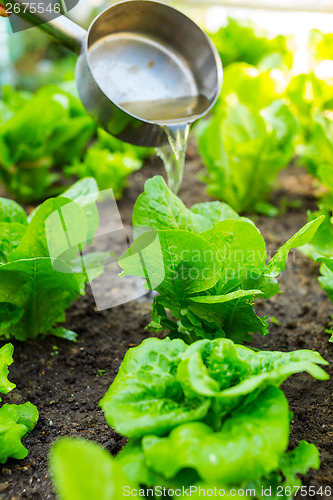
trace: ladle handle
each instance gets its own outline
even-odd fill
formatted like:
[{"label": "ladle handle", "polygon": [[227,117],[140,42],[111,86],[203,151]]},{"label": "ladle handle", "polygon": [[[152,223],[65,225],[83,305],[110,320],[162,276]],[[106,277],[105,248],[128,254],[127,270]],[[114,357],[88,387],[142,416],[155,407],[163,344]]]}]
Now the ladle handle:
[{"label": "ladle handle", "polygon": [[[54,7],[54,2],[50,2],[48,5],[45,1],[31,3],[27,0],[1,0],[2,3],[12,12],[35,27],[36,26],[57,40],[61,44],[72,51],[79,53],[82,45],[83,39],[87,31],[63,15],[57,15],[54,11],[50,12],[46,12],[46,8],[50,6]],[[20,12],[15,12],[19,9],[15,6],[20,6]],[[59,4],[62,5],[61,1],[59,0]]]}]

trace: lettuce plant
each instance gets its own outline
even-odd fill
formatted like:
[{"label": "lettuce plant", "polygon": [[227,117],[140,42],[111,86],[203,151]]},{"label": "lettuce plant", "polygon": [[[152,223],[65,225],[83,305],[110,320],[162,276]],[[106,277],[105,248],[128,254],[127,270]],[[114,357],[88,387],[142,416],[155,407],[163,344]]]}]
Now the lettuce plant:
[{"label": "lettuce plant", "polygon": [[297,123],[292,113],[284,102],[280,100],[275,101],[267,107],[258,111],[251,109],[240,102],[236,95],[232,93],[225,101],[211,118],[200,123],[197,128],[198,148],[200,154],[207,169],[207,174],[203,179],[208,185],[208,193],[215,198],[220,199],[226,202],[239,212],[249,212],[253,211],[270,215],[276,215],[276,209],[267,203],[266,199],[271,186],[275,181],[280,170],[287,166],[293,158],[294,152],[294,141],[297,130]]},{"label": "lettuce plant", "polygon": [[71,165],[64,168],[66,175],[73,175],[81,179],[90,176],[94,177],[100,190],[112,189],[116,199],[120,199],[126,184],[127,177],[132,173],[142,167],[144,159],[151,154],[151,149],[133,146],[129,144],[125,144],[99,129],[97,141],[88,149],[82,161],[75,158]]},{"label": "lettuce plant", "polygon": [[218,32],[210,34],[216,46],[222,60],[224,67],[234,62],[244,62],[255,65],[259,64],[263,59],[273,55],[279,55],[288,67],[292,66],[293,57],[288,47],[288,39],[282,35],[272,38],[268,38],[265,33],[258,33],[250,23],[245,23],[229,17],[228,24],[224,27],[220,28]]},{"label": "lettuce plant", "polygon": [[[96,182],[92,179],[85,179],[72,186],[63,196],[47,200],[30,216],[29,223],[23,209],[12,200],[0,198],[0,333],[3,338],[14,338],[24,340],[42,335],[53,334],[73,339],[75,334],[61,327],[57,327],[57,323],[65,321],[65,311],[79,294],[83,295],[88,278],[87,273],[83,272],[77,260],[78,247],[69,248],[66,242],[66,232],[60,223],[57,225],[59,214],[66,215],[67,232],[73,240],[87,244],[92,238],[98,226],[98,215],[95,203],[98,193]],[[107,254],[97,253],[91,256],[91,266],[102,264]],[[47,222],[52,214],[55,215],[54,224],[46,228]]]},{"label": "lettuce plant", "polygon": [[310,174],[315,177],[332,193],[333,187],[333,170],[332,166],[333,158],[333,144],[332,140],[333,126],[333,122],[318,111],[313,113],[311,123],[311,127],[307,133],[307,137],[304,144],[300,144],[297,149],[298,156],[298,164],[306,166]]},{"label": "lettuce plant", "polygon": [[313,29],[310,33],[309,43],[313,58],[316,62],[324,60],[332,60],[333,56],[333,35],[330,33],[324,33],[317,29]]},{"label": "lettuce plant", "polygon": [[[0,463],[5,463],[8,458],[22,459],[27,456],[28,451],[22,443],[21,440],[27,433],[33,430],[38,420],[39,415],[36,407],[28,402],[20,405],[5,404],[1,406],[0,411]],[[13,345],[7,344],[0,349],[0,392],[6,394],[16,387],[16,385],[8,381],[8,367],[13,361]]]},{"label": "lettuce plant", "polygon": [[[275,352],[255,352],[245,346],[235,345],[230,339],[202,340],[188,346],[180,339],[173,340],[167,338],[163,340],[155,339],[146,339],[139,347],[129,350],[126,355],[115,380],[100,403],[108,423],[118,432],[129,437],[138,438],[149,435],[163,435],[180,425],[198,421],[206,423],[216,432],[220,431],[225,421],[236,411],[248,405],[250,412],[255,410],[254,401],[271,386],[278,387],[292,374],[305,371],[320,380],[327,380],[329,375],[317,365],[327,364],[317,352],[302,350],[289,353]],[[285,417],[288,421],[288,410]]]},{"label": "lettuce plant", "polygon": [[[96,126],[79,101],[68,93],[55,86],[48,86],[41,89],[28,100],[20,93],[16,98],[9,93],[1,106],[0,157],[0,180],[12,195],[24,202],[36,201],[50,194],[52,185],[60,176],[56,173],[51,172],[51,167],[60,167],[67,164],[76,157],[80,157],[86,145],[95,132]],[[21,105],[17,106],[18,101]]]},{"label": "lettuce plant", "polygon": [[[327,153],[327,145],[324,144],[323,137],[317,137],[318,134],[322,136],[321,131],[318,131],[318,118],[320,114],[328,112],[333,109],[332,88],[332,82],[319,78],[312,72],[305,74],[300,74],[292,77],[285,91],[285,97],[288,101],[289,107],[293,114],[296,116],[300,126],[298,140],[299,144],[307,146],[310,142],[310,147],[313,141],[318,144],[318,140],[325,148],[323,154]],[[309,148],[300,147],[298,151],[301,155],[306,154],[310,152]],[[320,154],[319,159],[323,156],[319,150]]]},{"label": "lettuce plant", "polygon": [[61,439],[52,446],[49,460],[51,473],[59,500],[87,500],[92,497],[104,500],[112,500],[131,492],[144,497],[147,487],[159,495],[162,490],[171,498],[177,489],[195,499],[200,498],[199,489],[207,491],[216,487],[237,499],[237,488],[253,490],[252,498],[265,499],[262,487],[272,487],[272,498],[278,498],[278,485],[288,492],[282,498],[291,499],[294,488],[302,485],[297,473],[305,474],[310,468],[319,468],[319,453],[315,446],[302,440],[294,450],[287,452],[290,415],[287,400],[278,386],[293,373],[306,371],[318,379],[328,379],[327,375],[318,365],[327,363],[314,351],[296,351],[292,353],[268,352],[256,352],[225,339],[197,342],[188,347],[182,340],[156,339],[147,339],[139,346],[128,351],[116,379],[101,402],[108,423],[132,438],[115,459],[97,444],[80,439]]},{"label": "lettuce plant", "polygon": [[249,333],[259,332],[263,335],[268,334],[266,318],[259,318],[253,309],[254,298],[270,298],[280,291],[277,278],[285,268],[289,251],[307,243],[312,239],[324,217],[320,217],[305,226],[280,248],[274,257],[267,263],[266,244],[258,229],[248,220],[240,218],[227,205],[215,203],[196,204],[191,210],[186,208],[178,198],[170,192],[162,178],[156,177],[146,182],[145,193],[139,197],[134,208],[133,223],[139,231],[141,226],[148,226],[154,231],[148,231],[138,237],[130,248],[118,261],[124,276],[133,275],[147,279],[147,288],[155,290],[160,294],[154,298],[151,327],[154,331],[169,330],[171,338],[182,337],[189,343],[199,338],[229,337],[238,343],[250,338]]},{"label": "lettuce plant", "polygon": [[263,70],[251,65],[243,63],[234,63],[226,68],[223,75],[223,84],[222,91],[216,106],[213,109],[213,114],[220,113],[220,107],[223,107],[228,96],[232,94],[236,94],[240,103],[243,104],[253,111],[258,113],[262,109],[271,105],[274,101],[283,97],[281,85],[277,79],[273,78],[274,73],[268,70]]}]

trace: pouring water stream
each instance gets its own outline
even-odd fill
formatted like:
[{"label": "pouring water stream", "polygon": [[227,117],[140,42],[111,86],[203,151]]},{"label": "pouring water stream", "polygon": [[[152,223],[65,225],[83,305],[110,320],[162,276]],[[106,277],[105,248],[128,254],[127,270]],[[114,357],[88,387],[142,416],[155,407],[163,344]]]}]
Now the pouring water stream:
[{"label": "pouring water stream", "polygon": [[139,34],[120,33],[109,36],[98,45],[92,47],[88,52],[89,62],[94,74],[98,75],[97,81],[106,95],[128,113],[148,122],[156,124],[164,128],[168,141],[156,149],[158,155],[163,161],[167,175],[170,188],[177,193],[183,177],[185,158],[190,128],[190,124],[202,115],[210,104],[209,100],[200,94],[196,80],[185,60],[174,52],[151,39],[144,38]]}]

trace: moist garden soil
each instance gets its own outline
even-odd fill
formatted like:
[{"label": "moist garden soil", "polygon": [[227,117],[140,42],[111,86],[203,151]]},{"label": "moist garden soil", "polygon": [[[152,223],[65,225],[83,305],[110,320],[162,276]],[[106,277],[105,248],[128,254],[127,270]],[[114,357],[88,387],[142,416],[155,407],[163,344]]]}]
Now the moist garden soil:
[{"label": "moist garden soil", "polygon": [[[97,311],[92,294],[88,287],[86,297],[82,297],[68,310],[66,326],[78,333],[78,343],[72,343],[52,336],[42,340],[14,343],[14,363],[10,368],[10,380],[17,384],[17,388],[3,398],[3,402],[19,404],[29,401],[38,407],[40,418],[35,430],[23,440],[30,453],[23,461],[10,460],[0,468],[0,499],[55,499],[48,469],[47,455],[50,445],[60,436],[79,436],[98,442],[113,454],[118,453],[126,441],[115,433],[106,423],[98,404],[115,377],[127,349],[141,343],[150,333],[144,328],[150,320],[150,302],[148,298],[135,301],[101,312]],[[279,282],[284,293],[256,306],[258,314],[276,318],[270,325],[270,335],[263,337],[256,335],[250,345],[259,349],[289,351],[297,349],[317,350],[329,362],[333,362],[333,345],[325,331],[329,326],[333,305],[318,284],[318,266],[297,252],[291,254],[286,271]],[[333,371],[330,366],[331,382],[314,381],[308,374],[293,375],[283,386],[294,415],[291,425],[290,448],[295,447],[302,438],[312,442],[320,449],[322,465],[318,471],[311,471],[304,479],[304,486],[333,486]],[[273,202],[285,209],[277,218],[259,217],[255,220],[267,243],[269,253],[273,253],[306,222],[306,210],[316,208],[315,192],[313,182],[302,169],[291,166],[280,175],[278,188],[273,195]],[[184,182],[178,195],[188,205],[209,200],[204,185],[197,180],[202,167],[192,143],[188,150]],[[153,175],[164,173],[159,160],[151,159],[142,170],[132,176],[119,207],[124,225],[130,225],[134,202],[143,189],[144,181]],[[326,499],[330,497],[319,495],[309,497],[295,497]]]}]

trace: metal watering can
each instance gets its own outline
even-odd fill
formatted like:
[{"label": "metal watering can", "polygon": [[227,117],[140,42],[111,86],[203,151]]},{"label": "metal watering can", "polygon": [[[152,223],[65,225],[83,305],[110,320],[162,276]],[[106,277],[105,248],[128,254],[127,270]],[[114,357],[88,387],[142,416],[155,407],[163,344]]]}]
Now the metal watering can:
[{"label": "metal watering can", "polygon": [[142,146],[159,147],[168,140],[163,125],[170,128],[193,123],[210,111],[220,93],[222,82],[222,64],[216,48],[209,38],[193,21],[177,10],[165,4],[148,0],[130,0],[115,4],[96,17],[87,31],[64,16],[55,17],[55,12],[35,12],[36,7],[28,6],[25,0],[6,0],[6,7],[17,5],[22,9],[17,15],[52,36],[65,47],[79,54],[76,66],[76,81],[81,99],[87,111],[106,131],[123,141]]}]

